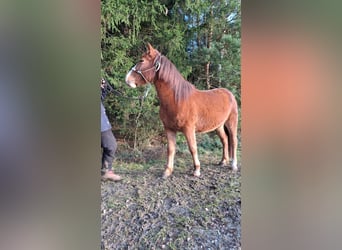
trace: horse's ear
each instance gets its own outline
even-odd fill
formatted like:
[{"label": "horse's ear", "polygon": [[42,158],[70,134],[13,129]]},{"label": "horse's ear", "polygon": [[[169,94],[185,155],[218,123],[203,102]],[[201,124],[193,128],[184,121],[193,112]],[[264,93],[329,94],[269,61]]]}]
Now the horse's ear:
[{"label": "horse's ear", "polygon": [[153,47],[150,43],[147,43],[147,53],[153,54],[155,49]]},{"label": "horse's ear", "polygon": [[154,49],[150,43],[148,43],[147,46],[147,54],[148,54],[153,57],[156,56],[157,53],[155,47]]}]

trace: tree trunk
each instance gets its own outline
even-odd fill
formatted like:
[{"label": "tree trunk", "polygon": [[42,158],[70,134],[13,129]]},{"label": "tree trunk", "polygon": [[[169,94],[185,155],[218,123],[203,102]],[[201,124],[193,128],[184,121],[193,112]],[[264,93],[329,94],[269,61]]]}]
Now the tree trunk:
[{"label": "tree trunk", "polygon": [[[213,17],[213,10],[211,6],[210,17],[208,19],[208,32],[207,41],[207,45],[208,51],[211,47],[211,45],[213,36],[213,32],[212,25],[211,21]],[[209,89],[211,88],[210,79],[210,59],[206,64],[206,71],[205,69],[206,75],[206,81],[207,89]]]},{"label": "tree trunk", "polygon": [[206,64],[206,81],[207,89],[210,89],[211,88],[210,81],[210,62],[209,60]]}]

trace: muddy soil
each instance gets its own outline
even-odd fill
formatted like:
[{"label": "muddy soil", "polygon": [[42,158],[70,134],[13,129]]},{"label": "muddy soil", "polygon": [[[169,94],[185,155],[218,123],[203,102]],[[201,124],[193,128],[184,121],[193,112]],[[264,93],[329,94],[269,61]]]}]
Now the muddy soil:
[{"label": "muddy soil", "polygon": [[200,155],[201,165],[201,177],[197,178],[192,176],[192,164],[190,155],[177,153],[174,172],[172,176],[165,180],[161,178],[166,160],[165,149],[153,149],[145,152],[141,155],[136,156],[132,153],[120,152],[114,170],[125,178],[120,182],[101,182],[101,219],[102,223],[101,236],[101,249],[241,249],[241,228],[240,169],[236,174],[226,167],[215,165],[221,156],[213,154]]}]

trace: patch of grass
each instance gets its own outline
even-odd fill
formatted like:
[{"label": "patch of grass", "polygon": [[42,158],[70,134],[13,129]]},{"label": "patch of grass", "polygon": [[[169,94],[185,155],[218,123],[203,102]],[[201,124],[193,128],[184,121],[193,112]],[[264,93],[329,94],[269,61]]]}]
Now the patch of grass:
[{"label": "patch of grass", "polygon": [[107,182],[102,183],[101,189],[102,201],[101,205],[102,229],[102,241],[105,249],[201,249],[219,249],[223,247],[229,249],[236,249],[241,246],[240,241],[240,208],[241,204],[240,193],[240,172],[232,173],[228,168],[214,165],[221,159],[220,151],[205,151],[199,155],[202,166],[200,178],[193,178],[192,173],[192,159],[188,150],[183,152],[177,151],[175,159],[175,167],[173,175],[164,181],[161,177],[166,161],[166,150],[165,146],[154,148],[147,148],[143,151],[138,153],[132,152],[132,158],[128,148],[122,148],[118,151],[115,169],[124,177],[123,181],[115,183]]},{"label": "patch of grass", "polygon": [[114,163],[115,167],[114,165],[115,170],[120,170],[122,173],[122,171],[126,172],[137,171],[142,171],[147,169],[151,166],[148,164],[143,164],[131,162],[132,163],[125,163],[121,161],[117,161]]}]

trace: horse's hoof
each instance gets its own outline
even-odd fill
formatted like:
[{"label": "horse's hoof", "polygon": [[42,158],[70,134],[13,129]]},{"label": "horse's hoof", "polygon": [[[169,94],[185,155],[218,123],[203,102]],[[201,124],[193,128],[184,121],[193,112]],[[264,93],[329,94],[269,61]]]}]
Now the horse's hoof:
[{"label": "horse's hoof", "polygon": [[230,164],[226,161],[220,161],[218,164],[218,166],[224,167],[229,165]]},{"label": "horse's hoof", "polygon": [[231,168],[233,172],[237,172],[238,170],[237,166],[232,166]]},{"label": "horse's hoof", "polygon": [[232,162],[231,167],[231,168],[233,172],[237,172],[238,170],[237,163],[236,162]]},{"label": "horse's hoof", "polygon": [[193,175],[196,177],[200,177],[200,170],[195,170]]},{"label": "horse's hoof", "polygon": [[172,171],[168,169],[167,168],[164,172],[163,177],[163,179],[167,179],[172,173]]}]

